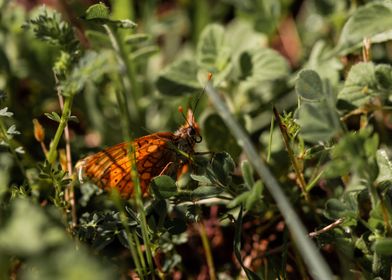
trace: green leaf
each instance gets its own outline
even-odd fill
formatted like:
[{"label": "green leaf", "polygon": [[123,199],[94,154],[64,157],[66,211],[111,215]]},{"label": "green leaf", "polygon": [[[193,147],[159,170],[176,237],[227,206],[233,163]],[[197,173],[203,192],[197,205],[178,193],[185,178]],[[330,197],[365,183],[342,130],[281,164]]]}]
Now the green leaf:
[{"label": "green leaf", "polygon": [[65,96],[73,95],[76,94],[85,88],[86,85],[92,81],[98,82],[105,74],[114,72],[118,71],[117,66],[114,62],[113,55],[111,51],[103,51],[99,53],[99,54],[93,51],[89,51],[81,58],[76,67],[73,68],[72,72],[68,78],[61,85],[62,94]]},{"label": "green leaf", "polygon": [[131,53],[132,54],[128,57],[133,61],[139,61],[145,59],[146,59],[154,54],[158,53],[159,52],[159,48],[156,46],[147,46],[145,47],[139,48],[139,49]]},{"label": "green leaf", "polygon": [[225,151],[229,152],[234,158],[238,157],[242,150],[235,139],[227,128],[226,125],[219,115],[215,113],[211,113],[203,121],[202,126],[203,124],[203,135],[209,151],[220,152]]},{"label": "green leaf", "polygon": [[192,199],[204,199],[212,197],[216,197],[219,194],[223,192],[223,190],[222,188],[207,186],[201,186],[192,191],[191,194]]},{"label": "green leaf", "polygon": [[164,198],[164,199],[169,198],[177,194],[177,187],[175,182],[170,176],[164,175],[163,176],[159,176],[154,178],[151,182],[151,186],[154,193],[159,197]]},{"label": "green leaf", "polygon": [[392,89],[392,66],[387,64],[380,64],[375,67],[375,77],[379,89],[387,91],[391,91]]},{"label": "green leaf", "polygon": [[337,57],[333,55],[329,44],[322,40],[318,40],[314,45],[309,56],[309,58],[304,67],[306,69],[311,69],[317,72],[323,81],[328,81],[333,87],[339,85],[341,72],[343,68],[342,62]]},{"label": "green leaf", "polygon": [[275,80],[283,78],[287,76],[289,71],[289,67],[286,59],[277,52],[271,49],[265,48],[259,48],[247,51],[246,51],[240,55],[240,66],[242,74],[242,78],[248,83],[254,84],[258,84]]},{"label": "green leaf", "polygon": [[261,206],[263,204],[262,199],[262,194],[264,187],[264,186],[261,180],[258,180],[253,186],[251,190],[251,192],[246,201],[245,205],[245,209],[250,210],[257,207],[257,206]]},{"label": "green leaf", "polygon": [[379,175],[378,173],[377,181],[381,182],[382,181],[388,181],[392,180],[392,163],[388,157],[386,150],[382,149],[378,149],[376,157],[379,170]]},{"label": "green leaf", "polygon": [[392,255],[392,238],[383,238],[379,239],[374,242],[373,249],[376,253],[383,255]]},{"label": "green leaf", "polygon": [[356,225],[358,216],[359,215],[357,199],[357,193],[352,192],[344,195],[344,197],[340,200],[334,198],[327,201],[324,214],[326,217],[332,220],[336,220],[341,218],[345,218],[344,225],[348,226],[351,225]]},{"label": "green leaf", "polygon": [[45,116],[54,121],[59,122],[61,121],[61,119],[59,115],[55,112],[51,112],[53,113],[45,113]]},{"label": "green leaf", "polygon": [[177,235],[178,234],[180,234],[186,231],[187,227],[187,226],[184,220],[177,218],[172,219],[174,220],[166,220],[164,225],[166,229],[167,229],[169,233]]},{"label": "green leaf", "polygon": [[233,208],[238,206],[242,206],[247,210],[259,211],[261,208],[264,204],[262,200],[263,198],[262,193],[264,188],[263,184],[261,180],[258,180],[256,183],[251,186],[251,190],[247,191],[244,192],[237,196],[227,204],[228,209],[229,208]]},{"label": "green leaf", "polygon": [[135,28],[138,25],[132,21],[127,19],[121,20],[114,20],[110,19],[110,16],[109,9],[104,3],[100,2],[101,3],[90,6],[82,17],[84,19],[91,22],[95,22],[99,24],[106,24],[120,28],[131,29]]},{"label": "green leaf", "polygon": [[192,179],[198,182],[205,184],[210,184],[212,183],[210,179],[207,177],[203,175],[200,175],[192,174],[190,175]]},{"label": "green leaf", "polygon": [[232,158],[228,153],[224,152],[220,153],[216,153],[213,158],[211,162],[211,168],[212,174],[207,174],[212,176],[211,180],[217,179],[218,181],[224,185],[228,185],[231,182],[232,178],[232,174],[234,170],[235,166],[235,164]]},{"label": "green leaf", "polygon": [[245,183],[248,187],[250,190],[254,184],[253,171],[252,167],[249,162],[248,160],[245,160],[241,162],[241,169]]},{"label": "green leaf", "polygon": [[48,280],[55,279],[59,280],[76,279],[94,280],[117,279],[120,277],[115,271],[114,267],[109,263],[104,263],[98,260],[94,254],[88,254],[88,251],[81,245],[76,251],[75,244],[69,244],[55,250],[47,251],[44,255],[28,259],[20,269],[20,279],[39,280]]},{"label": "green leaf", "polygon": [[126,37],[125,38],[125,43],[132,45],[139,44],[139,43],[143,43],[151,39],[151,36],[149,34],[139,33],[137,34],[133,34]]},{"label": "green leaf", "polygon": [[304,140],[314,143],[321,142],[326,142],[341,131],[339,117],[335,109],[331,106],[325,100],[317,103],[306,103],[302,104],[298,111],[298,123],[301,128],[300,133]]},{"label": "green leaf", "polygon": [[79,47],[79,42],[76,38],[72,27],[67,22],[62,20],[60,13],[56,12],[45,7],[39,13],[37,17],[27,22],[24,26],[26,28],[32,28],[36,38],[49,43],[68,53],[74,53],[78,51]]},{"label": "green leaf", "polygon": [[351,171],[357,173],[362,178],[367,178],[367,180],[375,180],[378,174],[378,168],[375,160],[376,158],[376,154],[379,142],[377,134],[371,135],[372,131],[369,129],[361,129],[359,132],[349,133],[345,135],[333,149],[331,153],[332,159],[327,165],[323,177],[328,178],[346,175]]},{"label": "green leaf", "polygon": [[377,96],[376,87],[376,82],[375,71],[373,63],[358,63],[351,68],[342,90],[338,95],[338,98],[347,102],[354,105],[354,106],[359,107],[369,102],[372,97]]},{"label": "green leaf", "polygon": [[[392,3],[387,1],[374,2],[358,8],[345,24],[341,33],[336,49],[341,53],[347,53],[353,47],[361,43],[364,38],[372,39],[372,37],[384,32],[390,32],[392,28]],[[391,38],[385,37],[386,40]]]},{"label": "green leaf", "polygon": [[302,70],[299,74],[295,86],[296,93],[301,97],[308,100],[319,100],[323,98],[323,87],[321,79],[318,74],[318,73],[312,70]]},{"label": "green leaf", "polygon": [[8,219],[0,230],[0,250],[8,252],[13,255],[26,256],[37,254],[51,247],[63,244],[68,241],[68,238],[62,229],[52,224],[41,208],[38,207],[27,200],[18,199],[12,202],[11,213]]},{"label": "green leaf", "polygon": [[110,15],[109,10],[109,9],[104,3],[100,2],[99,4],[92,5],[86,10],[85,15],[85,19],[89,20],[94,19],[108,19]]},{"label": "green leaf", "polygon": [[216,24],[210,24],[204,28],[200,36],[197,46],[196,56],[198,64],[203,67],[207,68],[207,70],[214,73],[216,72],[220,72],[227,67],[230,59],[230,50],[226,44],[225,35],[225,31],[223,26]]},{"label": "green leaf", "polygon": [[179,96],[186,94],[192,94],[201,92],[202,88],[199,83],[197,79],[198,66],[197,66],[196,62],[185,59],[182,59],[170,65],[166,68],[163,71],[156,82],[157,89],[164,95]]}]

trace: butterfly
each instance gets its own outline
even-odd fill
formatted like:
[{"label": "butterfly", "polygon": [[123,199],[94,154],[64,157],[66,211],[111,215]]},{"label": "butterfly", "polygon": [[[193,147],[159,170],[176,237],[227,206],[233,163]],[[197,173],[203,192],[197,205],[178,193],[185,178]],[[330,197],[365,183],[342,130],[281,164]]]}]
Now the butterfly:
[{"label": "butterfly", "polygon": [[176,132],[159,132],[138,138],[131,142],[124,142],[105,149],[95,154],[89,156],[77,162],[76,166],[81,182],[85,176],[99,187],[105,190],[109,190],[117,189],[120,194],[123,198],[127,198],[131,197],[134,191],[134,182],[132,181],[131,170],[132,161],[129,153],[132,149],[135,154],[135,162],[141,189],[143,195],[148,194],[148,188],[152,179],[157,176],[170,173],[176,170],[179,171],[182,167],[187,166],[194,151],[195,144],[200,143],[202,140],[199,127],[195,120],[192,110],[188,109],[186,121]]}]

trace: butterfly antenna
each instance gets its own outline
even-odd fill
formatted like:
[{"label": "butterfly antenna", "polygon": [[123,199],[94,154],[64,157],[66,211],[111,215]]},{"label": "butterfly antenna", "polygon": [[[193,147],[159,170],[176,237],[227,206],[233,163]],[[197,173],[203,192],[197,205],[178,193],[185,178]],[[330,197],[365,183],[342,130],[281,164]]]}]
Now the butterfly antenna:
[{"label": "butterfly antenna", "polygon": [[178,110],[183,118],[184,118],[185,122],[190,126],[188,127],[192,127],[192,126],[189,122],[187,118],[184,113],[183,108],[184,107],[180,106],[179,105]]},{"label": "butterfly antenna", "polygon": [[208,75],[207,82],[204,87],[202,91],[199,95],[196,101],[193,111],[193,115],[195,115],[198,104],[202,96],[204,95],[206,87],[208,83],[212,78],[212,76],[213,76],[211,72],[208,72]]}]

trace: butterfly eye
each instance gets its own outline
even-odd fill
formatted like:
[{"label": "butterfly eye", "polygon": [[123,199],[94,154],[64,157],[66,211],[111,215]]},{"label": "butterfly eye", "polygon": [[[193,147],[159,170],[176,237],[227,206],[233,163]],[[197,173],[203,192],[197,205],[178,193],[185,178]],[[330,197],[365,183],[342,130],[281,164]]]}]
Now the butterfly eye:
[{"label": "butterfly eye", "polygon": [[198,134],[195,138],[195,143],[200,143],[202,141],[202,137],[199,135]]},{"label": "butterfly eye", "polygon": [[196,143],[200,143],[202,140],[202,138],[193,127],[190,127],[189,132],[188,130],[188,134],[195,142]]}]

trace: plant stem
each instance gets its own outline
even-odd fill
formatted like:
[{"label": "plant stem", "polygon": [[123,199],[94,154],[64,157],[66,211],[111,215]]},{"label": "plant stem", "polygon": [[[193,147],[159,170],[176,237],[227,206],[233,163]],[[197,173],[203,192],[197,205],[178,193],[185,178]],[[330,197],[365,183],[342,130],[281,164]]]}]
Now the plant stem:
[{"label": "plant stem", "polygon": [[135,264],[136,270],[140,279],[144,280],[144,274],[145,268],[146,267],[141,265],[140,261],[136,247],[136,244],[135,239],[138,239],[137,235],[135,236],[134,232],[131,233],[127,222],[128,218],[126,214],[120,197],[118,192],[114,191],[111,194],[112,200],[116,206],[119,210],[120,220],[123,227],[127,236],[127,239],[130,250],[134,264]]},{"label": "plant stem", "polygon": [[60,122],[54,137],[51,143],[49,151],[47,155],[47,159],[50,164],[53,164],[56,158],[57,150],[58,145],[64,130],[67,124],[69,116],[71,115],[71,110],[73,99],[73,95],[70,95],[65,98],[64,106],[61,117]]},{"label": "plant stem", "polygon": [[[121,84],[123,89],[122,94],[122,98],[124,102],[123,107],[124,112],[124,116],[128,126],[129,133],[131,131],[131,118],[133,121],[133,123],[139,123],[139,116],[135,99],[131,93],[131,85],[134,84],[129,78],[133,79],[133,75],[130,70],[126,61],[126,54],[125,54],[121,44],[115,34],[108,25],[104,24],[103,26],[107,33],[114,49],[119,66],[120,70],[120,74]],[[133,126],[132,128],[137,131],[138,126]],[[130,111],[128,105],[132,106]],[[128,101],[128,95],[131,97]]]},{"label": "plant stem", "polygon": [[[74,192],[74,184],[75,180],[72,180],[65,191],[65,199],[69,204],[71,207],[71,216],[72,220],[71,227],[73,228],[76,226],[77,222],[76,208]],[[72,178],[73,170],[71,151],[70,138],[68,123],[66,123],[66,125],[64,129],[64,138],[66,146],[66,155],[67,163],[68,177]],[[63,112],[64,109],[64,99],[59,89],[57,91],[60,107]],[[56,74],[54,75],[56,82],[58,84],[58,80]]]},{"label": "plant stem", "polygon": [[275,116],[276,122],[277,122],[283,137],[284,143],[290,159],[292,163],[297,178],[298,184],[306,200],[309,204],[310,200],[308,194],[306,190],[306,183],[302,172],[300,169],[299,165],[292,149],[291,148],[286,128],[282,122],[276,108],[274,107],[273,106],[273,111]]},{"label": "plant stem", "polygon": [[[128,108],[128,104],[127,93],[131,93],[131,84],[128,78],[127,64],[123,58],[124,54],[117,39],[108,25],[103,25],[111,41],[114,50],[115,50],[121,73],[121,81],[120,85],[122,88],[122,96],[120,93],[116,93],[117,100],[119,107],[121,110],[124,123],[123,127],[124,137],[126,141],[130,141],[128,157],[130,158],[131,166],[131,176],[134,187],[134,199],[140,218],[140,223],[142,236],[146,252],[147,263],[151,274],[152,279],[155,279],[155,275],[153,263],[152,253],[148,231],[148,227],[143,202],[138,171],[136,161],[136,153],[131,133],[131,129],[130,112]],[[138,122],[136,107],[136,103],[132,102],[131,104],[134,108],[132,117],[135,122]]]},{"label": "plant stem", "polygon": [[255,168],[255,170],[263,180],[265,185],[276,202],[281,213],[284,217],[288,227],[308,268],[311,275],[316,279],[333,279],[332,272],[323,258],[315,245],[310,239],[304,226],[285,195],[276,179],[268,168],[259,156],[256,150],[252,144],[249,138],[232,115],[226,104],[221,99],[219,94],[212,86],[210,82],[206,86],[206,91],[210,99],[238,142],[242,143],[242,146],[247,155],[249,160]]},{"label": "plant stem", "polygon": [[271,150],[272,140],[274,124],[274,116],[272,116],[271,119],[270,129],[269,136],[268,150],[267,159],[267,163],[271,162],[270,161],[271,155]]},{"label": "plant stem", "polygon": [[215,268],[214,264],[211,250],[209,242],[204,223],[201,220],[198,224],[197,222],[197,228],[199,232],[202,242],[204,251],[206,256],[208,268],[209,270],[209,275],[211,280],[215,280],[216,279]]}]

